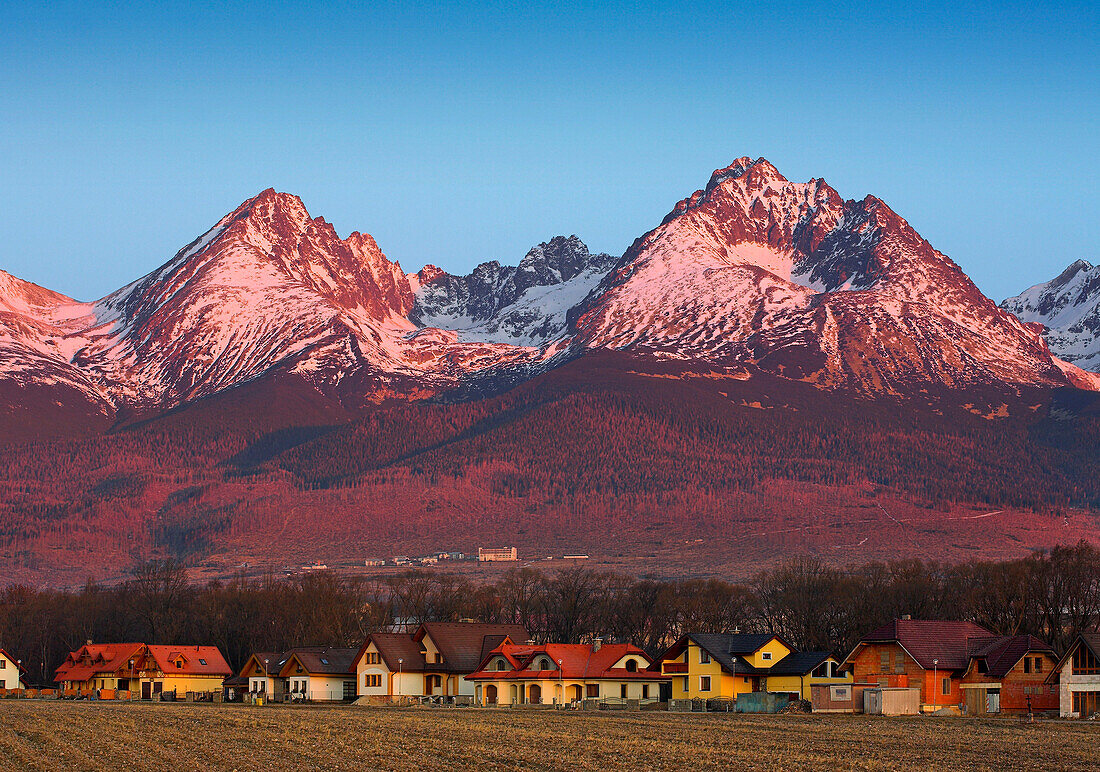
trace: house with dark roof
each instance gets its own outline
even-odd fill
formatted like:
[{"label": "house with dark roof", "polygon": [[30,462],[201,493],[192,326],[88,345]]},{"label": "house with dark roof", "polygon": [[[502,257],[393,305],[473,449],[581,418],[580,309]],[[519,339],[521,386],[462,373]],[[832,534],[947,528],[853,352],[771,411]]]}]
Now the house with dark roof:
[{"label": "house with dark roof", "polygon": [[286,682],[286,693],[291,701],[330,702],[353,700],[356,695],[355,660],[358,650],[353,648],[305,647],[288,650],[278,672],[278,677]]},{"label": "house with dark roof", "polygon": [[881,687],[920,689],[920,709],[928,713],[946,707],[973,714],[1027,711],[1029,703],[1033,712],[1051,710],[1052,694],[1044,676],[1055,666],[1052,648],[1032,636],[997,636],[979,625],[969,622],[949,620],[917,620],[902,618],[871,631],[859,641],[844,663],[852,672],[857,682],[875,683]]},{"label": "house with dark roof", "polygon": [[269,700],[280,701],[284,699],[287,693],[287,681],[279,675],[289,656],[289,652],[254,652],[246,661],[238,673],[238,678],[243,679],[247,685],[246,694],[251,698],[263,698]]},{"label": "house with dark roof", "polygon": [[828,652],[800,652],[776,634],[733,634],[689,633],[682,636],[655,660],[651,668],[672,678],[669,696],[673,699],[735,699],[738,695],[756,692],[787,694],[794,699],[811,699],[811,686],[818,684],[851,684],[851,676],[842,672],[838,661]]},{"label": "house with dark roof", "polygon": [[966,713],[971,716],[989,713],[1052,713],[1058,710],[1058,685],[1048,683],[1047,678],[1054,671],[1058,660],[1052,647],[1032,635],[1015,635],[968,639],[968,652],[969,664],[961,679],[960,687],[963,691]]},{"label": "house with dark roof", "polygon": [[475,671],[487,654],[506,640],[526,642],[530,635],[522,625],[467,622],[428,622],[420,625],[411,633],[376,633],[367,637],[354,660],[358,696],[386,700],[426,696],[449,697],[474,697],[476,686],[465,677]]},{"label": "house with dark roof", "polygon": [[640,704],[661,700],[662,687],[671,678],[649,669],[652,660],[640,649],[630,644],[603,644],[598,640],[591,644],[543,644],[515,643],[508,638],[491,650],[467,680],[475,683],[475,702],[484,705],[527,705],[580,703],[583,699],[616,702],[636,701]]},{"label": "house with dark roof", "polygon": [[1100,632],[1080,633],[1047,677],[1047,683],[1059,690],[1059,715],[1063,717],[1086,718],[1100,714]]}]

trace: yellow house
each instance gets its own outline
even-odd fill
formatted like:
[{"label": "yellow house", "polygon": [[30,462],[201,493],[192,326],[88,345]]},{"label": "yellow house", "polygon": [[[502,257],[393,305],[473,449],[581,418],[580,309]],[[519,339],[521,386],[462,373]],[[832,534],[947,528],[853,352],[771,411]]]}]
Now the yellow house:
[{"label": "yellow house", "polygon": [[90,642],[78,650],[70,653],[55,674],[55,680],[66,690],[86,692],[123,690],[143,699],[157,699],[161,693],[172,692],[181,697],[188,692],[201,693],[220,691],[223,679],[233,673],[216,646],[151,645],[139,643],[94,645]]},{"label": "yellow house", "polygon": [[651,668],[672,678],[671,699],[735,699],[738,695],[755,692],[788,693],[809,701],[813,684],[843,684],[852,682],[851,674],[839,674],[839,663],[827,652],[798,652],[776,634],[697,634],[684,634],[655,661]]}]

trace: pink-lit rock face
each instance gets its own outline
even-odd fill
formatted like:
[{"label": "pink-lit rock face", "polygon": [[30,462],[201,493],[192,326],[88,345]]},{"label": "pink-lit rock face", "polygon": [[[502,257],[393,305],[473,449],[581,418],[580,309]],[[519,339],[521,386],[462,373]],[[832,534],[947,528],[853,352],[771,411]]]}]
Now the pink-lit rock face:
[{"label": "pink-lit rock face", "polygon": [[242,204],[157,270],[99,301],[85,304],[0,273],[0,381],[22,393],[57,393],[54,403],[82,402],[85,411],[110,419],[119,409],[153,413],[275,373],[297,377],[345,402],[424,397],[454,389],[473,394],[485,379],[512,384],[593,350],[616,349],[647,357],[724,365],[749,374],[761,370],[826,387],[869,393],[906,393],[927,385],[955,387],[980,384],[1096,387],[1096,377],[1052,357],[1037,325],[1026,325],[988,300],[953,262],[935,250],[881,200],[846,201],[822,180],[792,184],[767,161],[743,158],[714,173],[706,187],[676,205],[660,226],[638,239],[622,258],[591,254],[577,237],[557,237],[532,249],[516,267],[485,262],[467,277],[453,276],[431,265],[413,274],[387,259],[370,235],[355,232],[343,240],[324,219],[311,217],[298,197],[267,190]]},{"label": "pink-lit rock face", "polygon": [[869,393],[907,392],[928,384],[956,387],[990,383],[1094,386],[1095,378],[1053,358],[1036,330],[996,307],[951,260],[938,252],[882,201],[869,195],[861,201],[846,201],[822,180],[790,183],[767,161],[744,158],[714,173],[706,188],[679,202],[659,227],[638,239],[595,293],[574,314],[578,344],[593,348],[626,348],[659,356],[765,369],[787,377]]}]

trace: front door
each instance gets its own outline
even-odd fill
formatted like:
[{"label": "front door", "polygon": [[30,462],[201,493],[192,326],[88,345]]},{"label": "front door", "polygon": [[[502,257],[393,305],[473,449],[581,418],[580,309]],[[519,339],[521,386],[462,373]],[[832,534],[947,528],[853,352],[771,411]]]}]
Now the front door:
[{"label": "front door", "polygon": [[141,683],[141,700],[147,700],[151,699],[151,695],[152,685],[150,682],[146,681]]},{"label": "front door", "polygon": [[669,681],[668,683],[662,682],[659,686],[659,700],[662,702],[666,702],[672,699],[672,685]]},{"label": "front door", "polygon": [[989,713],[999,713],[1000,691],[999,689],[989,689],[986,694],[986,711]]}]

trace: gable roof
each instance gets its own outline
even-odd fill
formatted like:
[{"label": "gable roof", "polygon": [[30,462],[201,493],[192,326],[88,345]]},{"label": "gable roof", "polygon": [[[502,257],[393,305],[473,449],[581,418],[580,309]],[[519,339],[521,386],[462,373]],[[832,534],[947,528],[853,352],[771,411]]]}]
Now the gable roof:
[{"label": "gable roof", "polygon": [[[195,676],[225,676],[232,675],[232,671],[217,646],[186,646],[146,645],[144,653],[144,664],[148,670],[148,664],[155,663],[157,669],[164,673],[181,674]],[[177,667],[176,662],[181,662],[183,667]]]},{"label": "gable roof", "polygon": [[[474,672],[467,676],[467,680],[494,680],[520,677],[527,678],[541,678],[554,680],[561,678],[573,680],[614,679],[668,680],[672,676],[664,676],[647,669],[650,663],[649,657],[639,648],[630,644],[604,644],[598,650],[588,644],[515,644],[506,641],[489,652]],[[495,656],[503,656],[511,665],[510,669],[502,671],[484,669]],[[638,671],[629,671],[624,668],[614,668],[615,664],[628,655],[638,657]],[[530,670],[530,666],[537,663],[538,657],[546,657],[554,664],[550,670]]]},{"label": "gable roof", "polygon": [[832,657],[832,653],[825,651],[813,651],[809,652],[792,652],[780,660],[766,671],[768,675],[779,675],[802,676],[807,675],[817,667]]},{"label": "gable roof", "polygon": [[972,622],[948,620],[913,620],[899,619],[875,629],[862,638],[844,662],[849,662],[863,646],[874,643],[898,643],[924,669],[931,670],[935,667],[941,670],[964,670],[969,666],[968,641],[973,638],[990,638],[994,635],[988,630]]},{"label": "gable roof", "polygon": [[419,645],[410,634],[402,633],[372,633],[366,639],[353,660],[356,666],[372,642],[375,646],[387,668],[394,672],[423,672],[426,665],[424,656]]},{"label": "gable roof", "polygon": [[1080,632],[1058,661],[1051,674],[1047,677],[1046,682],[1050,683],[1059,678],[1059,675],[1064,666],[1078,646],[1084,645],[1090,650],[1097,659],[1100,659],[1100,632]]},{"label": "gable roof", "polygon": [[300,663],[304,671],[310,675],[354,675],[357,649],[349,648],[309,647],[292,649],[287,652],[287,658],[280,669],[279,673],[280,677],[288,677],[292,675],[289,670],[293,661]]},{"label": "gable roof", "polygon": [[[781,637],[774,634],[763,634],[689,633],[683,635],[655,660],[653,667],[659,669],[659,662],[670,657],[678,657],[687,646],[689,642],[693,642],[705,651],[729,673],[757,675],[775,674],[775,664],[770,668],[757,668],[740,658],[753,654],[772,640],[777,640],[794,653],[794,648]],[[777,664],[784,660],[777,660]]]},{"label": "gable roof", "polygon": [[131,670],[130,659],[136,660],[143,647],[142,643],[115,643],[113,644],[86,644],[75,651],[70,652],[55,672],[54,681],[59,683],[68,681],[81,682],[90,680],[99,674],[113,674]]},{"label": "gable roof", "polygon": [[244,677],[254,660],[262,675],[265,670],[268,678],[277,676],[279,671],[285,663],[288,655],[278,652],[255,652],[249,656],[238,672],[239,676]]},{"label": "gable roof", "polygon": [[995,636],[972,638],[968,640],[968,658],[975,661],[985,660],[987,676],[998,679],[1004,678],[1027,653],[1040,652],[1055,656],[1054,649],[1033,635],[1018,635],[1016,636]]},{"label": "gable roof", "polygon": [[444,658],[442,663],[425,665],[430,669],[454,673],[469,673],[474,671],[482,660],[485,652],[486,638],[491,636],[503,640],[504,635],[514,641],[527,641],[530,635],[524,626],[516,624],[492,624],[469,622],[427,622],[422,624],[413,635],[413,640],[419,645],[425,636],[429,636]]}]

